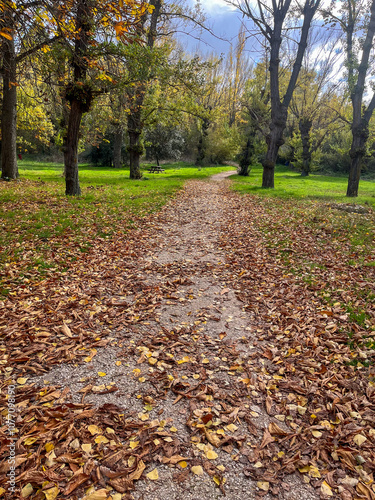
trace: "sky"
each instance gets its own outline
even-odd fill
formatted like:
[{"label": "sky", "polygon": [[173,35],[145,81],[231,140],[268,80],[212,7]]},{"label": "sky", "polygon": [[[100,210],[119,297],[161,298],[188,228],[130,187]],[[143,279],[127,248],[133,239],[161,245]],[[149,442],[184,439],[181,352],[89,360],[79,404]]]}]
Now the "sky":
[{"label": "sky", "polygon": [[[214,52],[218,54],[229,52],[231,41],[235,46],[237,37],[242,21],[240,12],[233,6],[228,5],[224,0],[200,0],[200,3],[206,15],[207,19],[206,24],[216,36],[214,36],[207,32],[203,31],[201,35],[202,42],[193,39],[187,40],[188,47],[192,51],[198,50],[204,53],[210,53]],[[190,2],[194,4],[193,0]]]}]

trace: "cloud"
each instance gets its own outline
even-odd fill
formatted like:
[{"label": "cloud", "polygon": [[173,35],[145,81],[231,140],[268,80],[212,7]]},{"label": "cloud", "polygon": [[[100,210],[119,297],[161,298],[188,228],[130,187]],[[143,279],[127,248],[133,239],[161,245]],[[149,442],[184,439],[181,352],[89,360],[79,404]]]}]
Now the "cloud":
[{"label": "cloud", "polygon": [[211,14],[219,15],[227,13],[231,11],[235,11],[236,7],[230,4],[224,0],[201,0],[200,2],[202,6],[205,11]]}]

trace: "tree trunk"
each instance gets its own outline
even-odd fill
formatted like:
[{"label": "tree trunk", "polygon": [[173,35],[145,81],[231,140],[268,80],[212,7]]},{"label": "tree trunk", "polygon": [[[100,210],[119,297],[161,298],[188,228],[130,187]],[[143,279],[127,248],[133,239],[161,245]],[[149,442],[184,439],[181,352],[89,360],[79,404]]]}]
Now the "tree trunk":
[{"label": "tree trunk", "polygon": [[142,128],[141,123],[141,109],[142,108],[138,107],[132,111],[130,115],[128,115],[128,125],[129,145],[128,149],[129,153],[130,169],[130,179],[138,179],[142,178],[142,174],[140,168],[140,159],[143,149],[141,143],[141,132]]},{"label": "tree trunk", "polygon": [[83,114],[80,102],[75,98],[71,103],[65,149],[64,152],[65,174],[66,186],[66,190],[65,194],[73,196],[81,195],[81,191],[78,176],[78,150],[79,132],[82,116]]},{"label": "tree trunk", "polygon": [[362,161],[365,155],[365,148],[368,137],[369,136],[368,127],[364,126],[360,127],[353,127],[352,130],[353,137],[352,144],[350,152],[351,162],[346,197],[357,197],[358,193],[360,177],[361,173]]},{"label": "tree trunk", "polygon": [[301,118],[299,122],[299,128],[301,136],[303,152],[302,155],[303,162],[301,176],[309,176],[311,169],[311,158],[312,158],[310,137],[310,133],[312,125],[312,121],[308,119]]},{"label": "tree trunk", "polygon": [[253,143],[254,137],[253,136],[249,137],[242,151],[240,160],[239,165],[240,163],[240,168],[238,172],[238,175],[243,176],[248,176],[249,174],[249,167],[251,163],[254,149]]},{"label": "tree trunk", "polygon": [[284,144],[283,135],[284,130],[286,125],[286,117],[284,121],[278,120],[276,124],[272,122],[270,133],[267,138],[268,149],[267,150],[266,156],[262,163],[263,167],[263,171],[262,188],[274,188],[274,172],[278,154],[279,148]]},{"label": "tree trunk", "polygon": [[115,132],[114,136],[113,155],[113,164],[114,168],[121,168],[122,166],[122,155],[123,133],[123,129],[121,125],[118,125],[117,129]]},{"label": "tree trunk", "polygon": [[1,152],[2,178],[7,178],[14,179],[19,178],[17,160],[17,91],[16,80],[16,58],[14,40],[6,40],[3,40],[3,100],[1,120],[2,145]]}]

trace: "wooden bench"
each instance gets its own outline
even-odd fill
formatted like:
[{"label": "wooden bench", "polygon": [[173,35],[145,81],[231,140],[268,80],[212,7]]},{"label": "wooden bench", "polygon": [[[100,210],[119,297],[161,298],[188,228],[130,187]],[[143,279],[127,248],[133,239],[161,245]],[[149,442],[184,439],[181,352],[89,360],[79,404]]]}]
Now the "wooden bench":
[{"label": "wooden bench", "polygon": [[163,170],[160,166],[150,166],[148,170],[149,173],[160,173],[164,172],[164,168]]}]

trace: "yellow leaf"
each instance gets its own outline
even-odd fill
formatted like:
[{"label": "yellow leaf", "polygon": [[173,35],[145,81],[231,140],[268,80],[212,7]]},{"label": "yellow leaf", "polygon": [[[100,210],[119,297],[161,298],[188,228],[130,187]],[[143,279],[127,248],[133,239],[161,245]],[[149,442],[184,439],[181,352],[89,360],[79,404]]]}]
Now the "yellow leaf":
[{"label": "yellow leaf", "polygon": [[360,434],[357,434],[353,439],[354,442],[359,446],[361,446],[367,439],[364,435]]},{"label": "yellow leaf", "polygon": [[321,483],[321,493],[326,496],[333,496],[333,493],[331,488],[326,481],[323,481],[322,485]]},{"label": "yellow leaf", "polygon": [[270,486],[269,482],[263,481],[258,481],[257,483],[257,487],[262,490],[267,492],[268,491]]},{"label": "yellow leaf", "polygon": [[151,356],[148,360],[148,362],[150,365],[154,365],[156,364],[158,360],[156,358],[152,357]]},{"label": "yellow leaf", "polygon": [[216,483],[219,487],[221,483],[221,481],[219,477],[215,475],[214,477],[213,475],[213,480],[215,483],[215,485]]},{"label": "yellow leaf", "polygon": [[215,460],[218,456],[218,455],[215,451],[211,450],[208,450],[206,453],[206,457],[211,460]]},{"label": "yellow leaf", "polygon": [[109,441],[106,437],[102,435],[98,435],[95,439],[95,441],[97,444],[104,443],[108,443]]},{"label": "yellow leaf", "polygon": [[135,449],[139,444],[139,441],[130,441],[129,446],[131,449]]},{"label": "yellow leaf", "polygon": [[108,494],[109,494],[108,490],[107,490],[103,488],[103,489],[98,490],[91,493],[87,495],[82,499],[84,500],[107,500],[108,498]]},{"label": "yellow leaf", "polygon": [[205,364],[209,364],[210,363],[209,359],[206,358],[202,360],[202,363]]},{"label": "yellow leaf", "polygon": [[100,372],[102,371],[98,372],[98,374],[101,378],[102,377],[106,376],[106,373],[104,372]]},{"label": "yellow leaf", "polygon": [[190,357],[188,356],[183,357],[180,361],[179,359],[177,362],[179,364],[190,362]]},{"label": "yellow leaf", "polygon": [[116,361],[115,365],[116,363],[116,366],[121,366],[122,362],[120,361]]},{"label": "yellow leaf", "polygon": [[92,449],[92,445],[89,443],[85,443],[81,445],[82,450],[86,453],[90,453]]},{"label": "yellow leaf", "polygon": [[315,430],[311,430],[312,435],[317,438],[320,438],[322,436],[322,432]]},{"label": "yellow leaf", "polygon": [[191,470],[194,474],[199,476],[203,475],[203,468],[200,466],[193,466],[191,469]]},{"label": "yellow leaf", "polygon": [[145,475],[151,480],[155,480],[159,479],[159,476],[158,471],[155,467],[155,469]]},{"label": "yellow leaf", "polygon": [[54,449],[54,444],[52,443],[46,443],[44,447],[45,447],[47,453]]},{"label": "yellow leaf", "polygon": [[164,441],[168,442],[172,442],[174,440],[170,437],[166,437],[165,439],[164,437]]},{"label": "yellow leaf", "polygon": [[183,469],[187,467],[187,462],[185,461],[181,461],[177,463],[179,464],[178,465],[182,468],[183,468]]},{"label": "yellow leaf", "polygon": [[173,425],[170,429],[171,432],[177,432],[177,427],[176,429]]},{"label": "yellow leaf", "polygon": [[317,467],[313,466],[310,466],[309,475],[314,478],[320,478],[321,476],[321,475]]},{"label": "yellow leaf", "polygon": [[222,472],[226,471],[225,470],[225,466],[223,465],[218,465],[216,468]]},{"label": "yellow leaf", "polygon": [[89,425],[88,427],[88,431],[92,434],[90,435],[94,435],[102,433],[102,429],[95,425]]},{"label": "yellow leaf", "polygon": [[24,442],[23,443],[24,445],[29,446],[36,442],[37,440],[37,438],[31,437],[30,438],[26,438]]},{"label": "yellow leaf", "polygon": [[196,380],[200,378],[200,375],[199,374],[195,374],[194,373],[193,378]]},{"label": "yellow leaf", "polygon": [[20,385],[24,385],[27,382],[28,378],[25,378],[21,377],[17,379],[17,383]]},{"label": "yellow leaf", "polygon": [[107,387],[103,384],[98,386],[93,386],[92,388],[92,392],[97,393],[105,390],[106,388]]},{"label": "yellow leaf", "polygon": [[235,432],[238,428],[237,426],[233,424],[230,424],[226,426],[226,429],[231,432]]},{"label": "yellow leaf", "polygon": [[140,414],[139,415],[140,420],[144,421],[149,420],[149,415],[144,413]]},{"label": "yellow leaf", "polygon": [[146,379],[145,377],[141,377],[137,380],[139,380],[139,382],[143,383],[144,381],[145,383]]},{"label": "yellow leaf", "polygon": [[43,490],[43,492],[45,495],[45,500],[55,500],[58,494],[59,494],[59,490],[56,486],[47,490]]},{"label": "yellow leaf", "polygon": [[[29,495],[33,493],[33,486],[29,483],[23,487],[21,491],[21,494],[23,498],[27,498]],[[0,488],[0,496],[4,495],[3,494],[6,490],[2,488]]]}]

